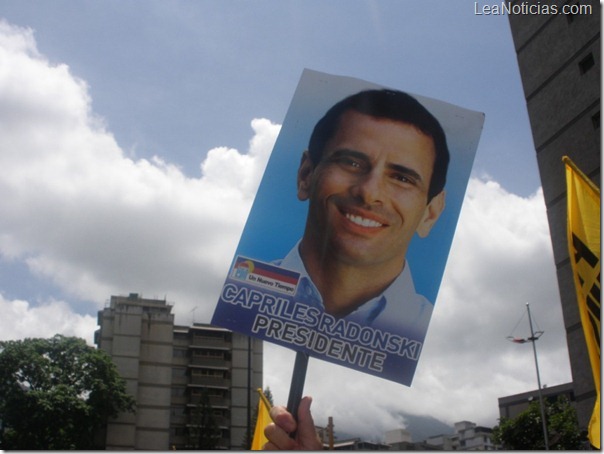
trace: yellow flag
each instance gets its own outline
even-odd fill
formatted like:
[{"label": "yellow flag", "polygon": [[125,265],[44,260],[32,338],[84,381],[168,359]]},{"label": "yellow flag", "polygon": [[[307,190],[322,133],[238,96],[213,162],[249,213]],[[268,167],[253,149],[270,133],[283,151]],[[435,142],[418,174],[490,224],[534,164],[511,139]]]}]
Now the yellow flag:
[{"label": "yellow flag", "polygon": [[578,303],[580,316],[586,340],[596,391],[596,401],[593,413],[588,428],[588,437],[591,444],[600,450],[600,290],[600,191],[574,164],[566,155],[563,159],[566,169],[568,224],[567,231],[570,263],[572,267]]},{"label": "yellow flag", "polygon": [[256,425],[251,449],[254,450],[262,450],[265,443],[268,441],[264,434],[264,429],[272,420],[269,413],[270,411],[270,404],[261,389],[257,390],[260,395],[258,406],[258,412]]}]

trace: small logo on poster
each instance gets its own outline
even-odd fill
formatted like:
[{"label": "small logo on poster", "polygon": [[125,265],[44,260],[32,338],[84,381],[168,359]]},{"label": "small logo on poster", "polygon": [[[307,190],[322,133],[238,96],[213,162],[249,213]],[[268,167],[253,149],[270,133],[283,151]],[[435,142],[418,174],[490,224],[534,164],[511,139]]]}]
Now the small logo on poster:
[{"label": "small logo on poster", "polygon": [[255,286],[271,290],[288,295],[295,295],[300,275],[299,273],[266,263],[238,256],[230,274],[231,278],[239,280]]}]

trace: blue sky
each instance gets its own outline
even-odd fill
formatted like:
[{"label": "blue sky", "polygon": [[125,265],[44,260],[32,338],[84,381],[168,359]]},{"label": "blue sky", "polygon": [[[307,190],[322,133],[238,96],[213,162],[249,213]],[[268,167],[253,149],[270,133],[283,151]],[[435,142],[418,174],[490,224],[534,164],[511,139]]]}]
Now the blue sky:
[{"label": "blue sky", "polygon": [[121,146],[136,152],[136,156],[161,155],[182,166],[186,173],[196,174],[201,155],[212,147],[225,144],[243,150],[249,138],[249,118],[264,117],[281,123],[304,67],[334,74],[347,75],[454,103],[486,114],[485,139],[500,147],[494,152],[479,151],[475,171],[487,171],[506,188],[526,196],[539,186],[530,132],[507,16],[476,16],[472,1],[447,2],[442,0],[412,1],[232,1],[224,2],[158,1],[142,2],[54,1],[51,6],[35,1],[3,1],[2,16],[16,24],[34,28],[39,50],[53,62],[67,62],[74,74],[88,82],[95,112],[105,118]]},{"label": "blue sky", "polygon": [[[4,317],[0,329],[5,339],[64,332],[92,339],[97,312],[113,294],[135,292],[172,301],[179,323],[208,322],[269,155],[303,69],[353,77],[441,100],[484,113],[486,118],[458,228],[415,382],[410,389],[327,365],[310,363],[306,389],[314,395],[317,424],[325,424],[328,413],[346,427],[370,437],[404,425],[398,410],[433,416],[449,423],[465,419],[492,426],[497,418],[497,397],[534,389],[535,381],[531,352],[504,341],[530,301],[533,313],[546,334],[540,340],[543,382],[553,385],[571,380],[547,223],[528,118],[507,16],[476,15],[474,1],[274,1],[63,1],[3,0],[0,8],[0,180],[0,303]],[[272,387],[277,401],[286,399],[294,356],[279,347],[265,347],[265,385]],[[367,414],[373,422],[360,424],[354,415]],[[351,397],[368,388],[367,401]]]}]

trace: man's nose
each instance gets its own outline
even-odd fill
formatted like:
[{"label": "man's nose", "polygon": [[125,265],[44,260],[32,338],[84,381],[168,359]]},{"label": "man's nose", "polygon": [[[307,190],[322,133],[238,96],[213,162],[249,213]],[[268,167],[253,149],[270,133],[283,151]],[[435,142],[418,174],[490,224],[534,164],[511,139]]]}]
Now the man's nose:
[{"label": "man's nose", "polygon": [[383,203],[383,181],[380,177],[377,172],[372,171],[362,175],[359,175],[357,180],[352,188],[353,194],[356,198],[357,197],[367,204]]}]

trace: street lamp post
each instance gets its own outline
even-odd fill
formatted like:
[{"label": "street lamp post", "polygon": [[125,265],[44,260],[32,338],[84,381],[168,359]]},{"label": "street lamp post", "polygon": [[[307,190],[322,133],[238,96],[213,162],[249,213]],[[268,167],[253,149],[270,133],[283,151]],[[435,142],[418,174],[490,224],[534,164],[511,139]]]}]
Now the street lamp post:
[{"label": "street lamp post", "polygon": [[538,394],[541,414],[543,435],[544,439],[545,449],[549,451],[549,445],[545,409],[543,400],[540,376],[537,354],[536,343],[535,343],[543,333],[543,331],[534,332],[533,327],[529,303],[526,303],[527,310],[531,335],[528,339],[522,339],[509,337],[507,338],[514,342],[519,343],[531,342],[533,346],[533,350],[538,386]]},{"label": "street lamp post", "polygon": [[529,339],[532,343],[536,370],[538,386],[538,395],[540,403],[544,441],[546,450],[549,450],[549,446],[547,428],[546,418],[541,386],[540,376],[537,357],[536,340],[540,337],[535,337],[535,334],[533,330],[532,320],[531,316],[529,303],[526,303],[531,334],[531,338]]}]

